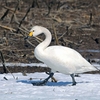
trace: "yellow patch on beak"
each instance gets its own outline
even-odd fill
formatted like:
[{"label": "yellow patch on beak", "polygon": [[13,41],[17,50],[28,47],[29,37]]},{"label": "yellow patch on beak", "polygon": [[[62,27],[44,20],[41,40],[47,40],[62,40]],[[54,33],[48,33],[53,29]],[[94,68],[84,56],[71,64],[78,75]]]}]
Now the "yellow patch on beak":
[{"label": "yellow patch on beak", "polygon": [[33,36],[33,32],[30,32],[29,35],[30,37]]}]

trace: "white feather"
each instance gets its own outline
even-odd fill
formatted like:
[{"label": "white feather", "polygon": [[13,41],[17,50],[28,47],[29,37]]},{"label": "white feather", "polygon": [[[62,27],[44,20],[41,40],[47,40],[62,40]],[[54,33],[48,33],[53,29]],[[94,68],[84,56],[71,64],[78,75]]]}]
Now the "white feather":
[{"label": "white feather", "polygon": [[81,56],[78,52],[73,49],[67,47],[61,46],[49,46],[49,45],[51,41],[51,34],[49,30],[43,27],[39,26],[36,26],[32,28],[31,31],[35,31],[34,32],[33,36],[36,36],[42,33],[44,33],[46,37],[44,41],[38,45],[35,49],[35,55],[37,59],[43,62],[49,67],[53,70],[51,71],[59,71],[61,73],[67,74],[82,73],[84,72],[98,70],[93,66]]}]

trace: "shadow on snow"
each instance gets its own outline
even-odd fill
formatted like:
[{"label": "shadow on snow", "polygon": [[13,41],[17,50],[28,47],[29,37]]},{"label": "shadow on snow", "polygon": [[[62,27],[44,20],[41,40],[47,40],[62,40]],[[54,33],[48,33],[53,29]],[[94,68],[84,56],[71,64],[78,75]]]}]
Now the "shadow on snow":
[{"label": "shadow on snow", "polygon": [[[63,81],[59,82],[49,82],[48,80],[47,84],[43,85],[46,86],[63,86],[72,85],[72,82],[61,82]],[[42,81],[38,81],[28,80],[17,80],[17,82],[26,83],[24,84],[29,84],[41,82]],[[83,82],[77,82],[80,83],[85,83]]]}]

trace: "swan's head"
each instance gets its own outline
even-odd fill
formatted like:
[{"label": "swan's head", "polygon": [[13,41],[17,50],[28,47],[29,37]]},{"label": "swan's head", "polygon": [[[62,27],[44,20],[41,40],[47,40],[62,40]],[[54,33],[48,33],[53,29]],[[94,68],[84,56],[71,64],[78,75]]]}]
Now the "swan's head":
[{"label": "swan's head", "polygon": [[30,37],[33,36],[35,37],[42,33],[43,33],[43,29],[44,27],[39,26],[35,26],[30,30],[29,35]]}]

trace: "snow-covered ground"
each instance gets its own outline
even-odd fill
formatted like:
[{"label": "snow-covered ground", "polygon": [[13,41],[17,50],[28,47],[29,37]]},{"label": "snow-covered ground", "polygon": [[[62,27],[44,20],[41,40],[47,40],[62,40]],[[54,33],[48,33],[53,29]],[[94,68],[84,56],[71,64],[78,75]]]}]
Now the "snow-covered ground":
[{"label": "snow-covered ground", "polygon": [[[40,81],[47,77],[48,75],[44,73],[31,73],[26,75],[28,76],[23,76],[22,73],[13,73],[13,74],[16,78],[16,80],[14,79],[10,73],[6,74],[0,74],[0,100],[100,100],[100,74],[80,74],[80,77],[75,77],[76,81],[77,81],[77,85],[75,86],[71,86],[72,82],[71,77],[68,75],[61,74],[59,73],[55,73],[54,77],[59,81],[56,83],[52,83],[50,79],[46,86],[34,86],[30,83],[33,81]],[[5,77],[9,80],[5,80],[4,78]],[[32,80],[29,79],[32,78]]]}]

